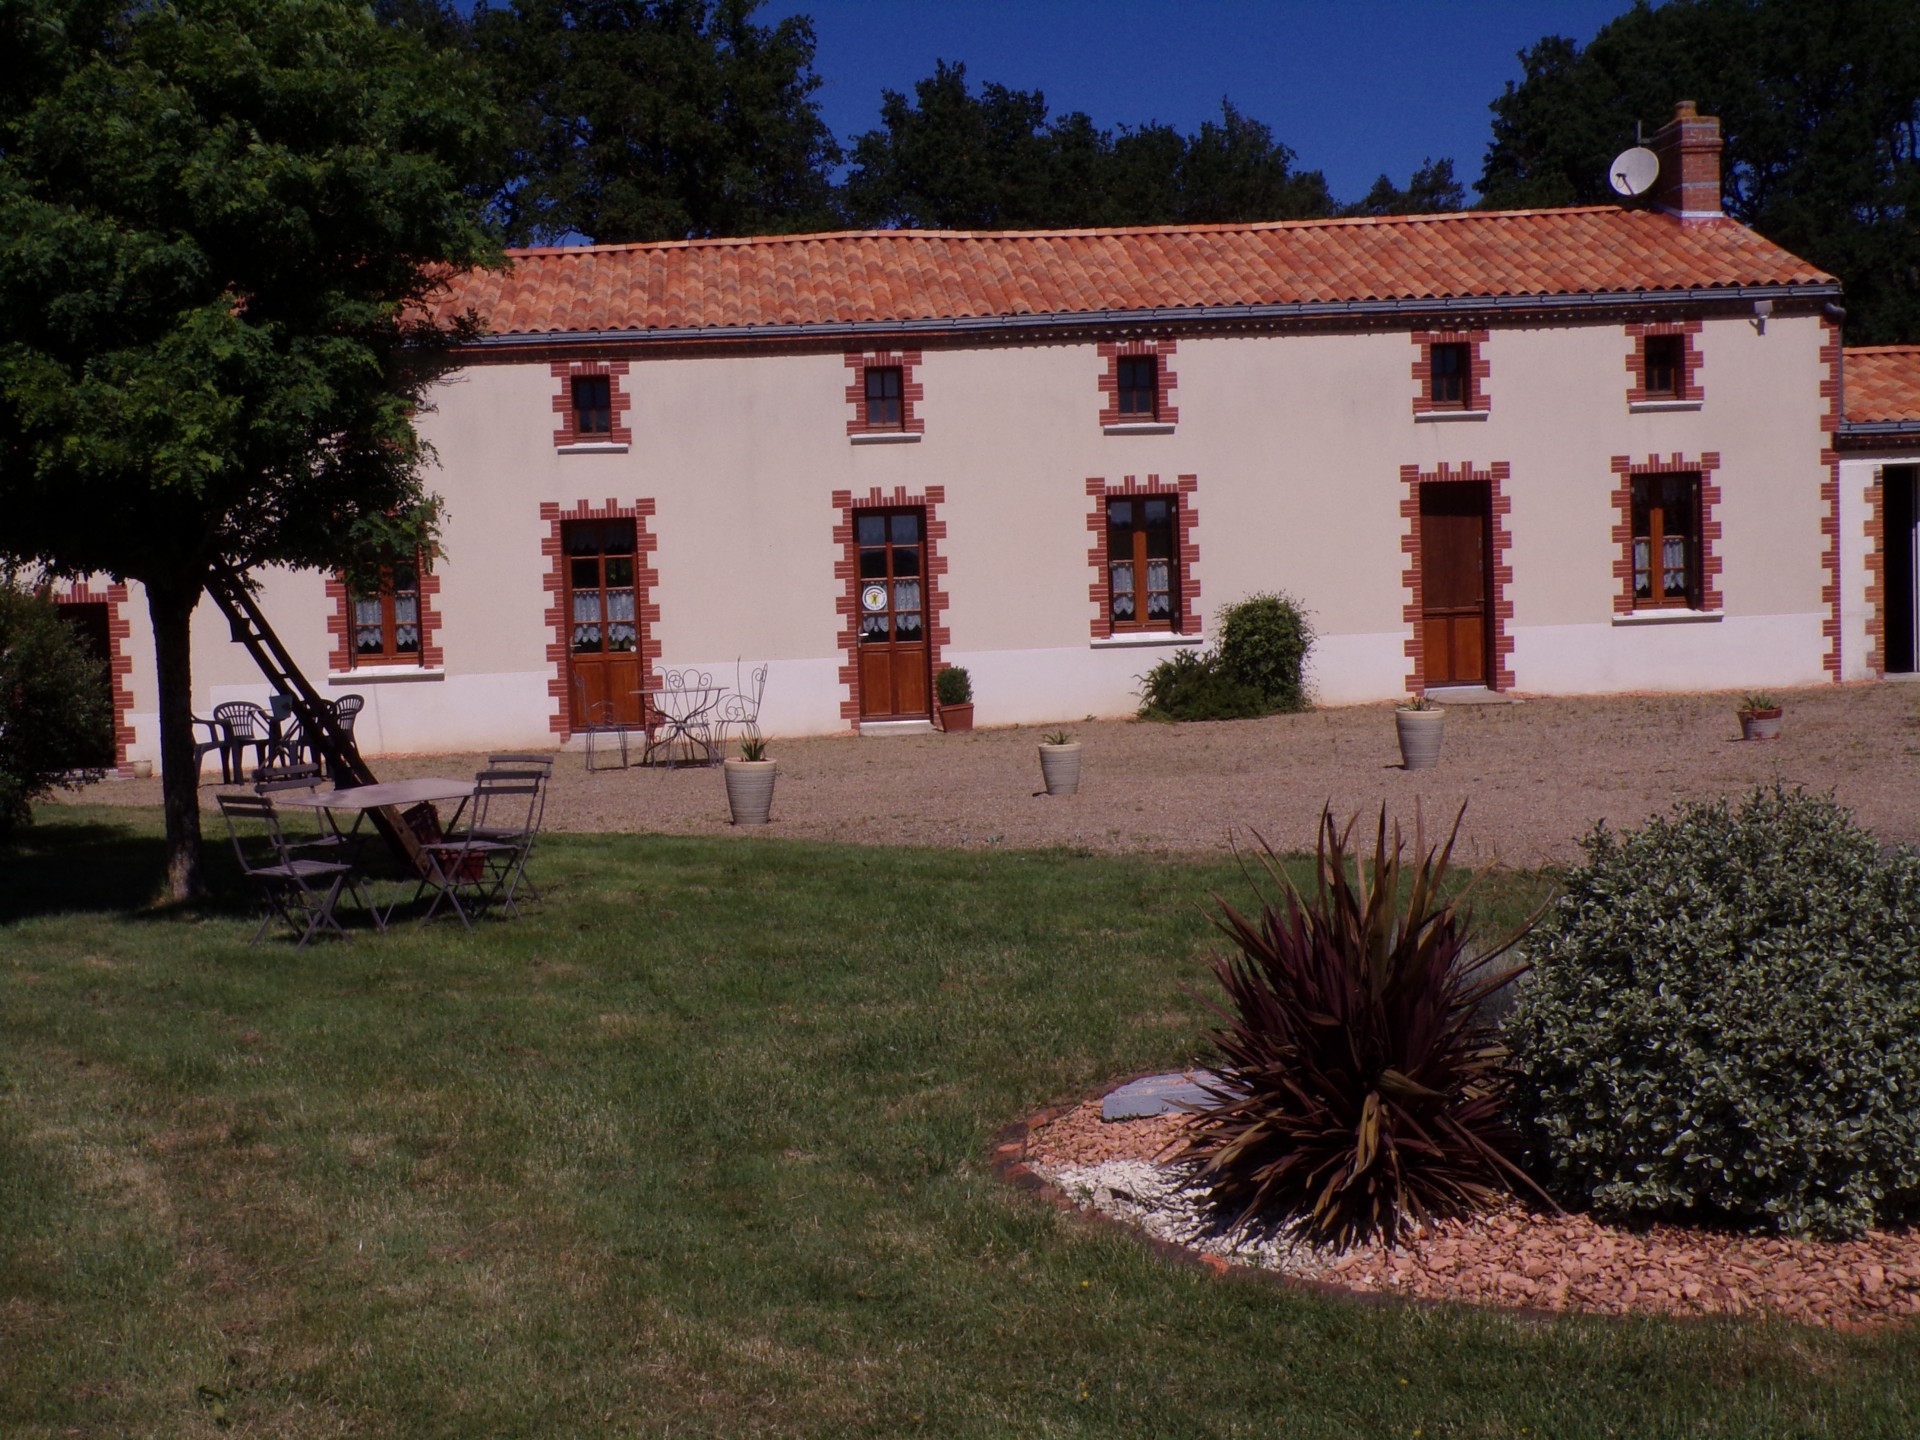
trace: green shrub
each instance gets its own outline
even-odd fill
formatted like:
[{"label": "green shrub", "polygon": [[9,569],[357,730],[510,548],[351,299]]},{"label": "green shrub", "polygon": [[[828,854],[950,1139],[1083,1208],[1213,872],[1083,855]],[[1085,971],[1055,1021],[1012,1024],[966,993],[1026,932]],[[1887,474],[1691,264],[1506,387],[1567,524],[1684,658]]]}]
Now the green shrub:
[{"label": "green shrub", "polygon": [[1181,651],[1156,664],[1141,678],[1141,718],[1164,721],[1198,721],[1248,718],[1309,708],[1302,668],[1314,637],[1310,625],[1296,602],[1281,594],[1256,594],[1218,612],[1218,643],[1206,652]]},{"label": "green shrub", "polygon": [[1376,1236],[1395,1241],[1417,1220],[1465,1213],[1490,1203],[1523,1176],[1510,1156],[1518,1146],[1504,1118],[1508,1079],[1505,1056],[1483,1015],[1483,1005],[1518,973],[1496,963],[1513,939],[1475,954],[1471,913],[1441,892],[1454,839],[1436,851],[1416,837],[1414,865],[1405,873],[1397,823],[1390,842],[1383,808],[1370,869],[1349,864],[1345,831],[1323,811],[1314,896],[1303,898],[1263,847],[1261,859],[1284,895],[1284,909],[1264,897],[1253,919],[1222,902],[1219,922],[1238,950],[1213,962],[1228,1001],[1210,1062],[1209,1103],[1194,1122],[1199,1132],[1183,1152],[1225,1213],[1262,1223],[1297,1224],[1308,1238],[1341,1245]]},{"label": "green shrub", "polygon": [[972,691],[969,671],[965,667],[949,666],[938,672],[934,681],[936,700],[943,705],[958,705],[972,702]]},{"label": "green shrub", "polygon": [[1218,616],[1217,654],[1220,668],[1227,677],[1257,692],[1266,713],[1303,711],[1309,707],[1302,670],[1315,635],[1299,605],[1283,593],[1258,593],[1223,609]]},{"label": "green shrub", "polygon": [[1521,1071],[1523,1124],[1541,1170],[1560,1195],[1617,1217],[1685,1219],[1775,1232],[1850,1235],[1914,1214],[1920,1191],[1920,856],[1903,851],[1886,856],[1835,802],[1777,787],[1751,793],[1736,811],[1723,801],[1688,804],[1632,833],[1595,829],[1559,903],[1532,936],[1533,982],[1524,987],[1504,1030]]},{"label": "green shrub", "polygon": [[100,661],[89,652],[52,603],[19,589],[10,576],[0,573],[0,837],[31,820],[31,801],[59,786],[73,786],[99,778],[101,772],[86,763],[111,741],[112,714]]}]

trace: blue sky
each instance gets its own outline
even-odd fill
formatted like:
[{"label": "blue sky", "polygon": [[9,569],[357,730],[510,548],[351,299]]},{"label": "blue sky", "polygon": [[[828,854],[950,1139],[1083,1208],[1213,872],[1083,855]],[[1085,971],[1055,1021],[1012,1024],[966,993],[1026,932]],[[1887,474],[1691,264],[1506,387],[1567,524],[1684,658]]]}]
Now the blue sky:
[{"label": "blue sky", "polygon": [[1490,139],[1490,102],[1522,74],[1516,53],[1548,34],[1564,34],[1585,44],[1605,22],[1631,8],[1631,0],[769,0],[757,17],[768,22],[796,13],[813,17],[818,43],[814,68],[824,82],[817,95],[825,120],[843,142],[877,125],[882,89],[907,92],[941,60],[965,62],[969,80],[1043,91],[1053,114],[1083,109],[1102,127],[1160,121],[1189,132],[1218,114],[1222,96],[1269,127],[1298,154],[1300,167],[1323,170],[1337,199],[1358,200],[1383,170],[1401,185],[1427,157],[1452,156],[1457,175],[1471,188]]}]

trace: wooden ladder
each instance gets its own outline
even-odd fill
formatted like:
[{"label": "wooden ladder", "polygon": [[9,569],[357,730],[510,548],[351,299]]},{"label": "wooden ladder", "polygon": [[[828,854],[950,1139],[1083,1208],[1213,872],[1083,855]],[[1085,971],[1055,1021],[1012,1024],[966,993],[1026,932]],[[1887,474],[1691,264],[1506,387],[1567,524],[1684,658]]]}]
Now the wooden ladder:
[{"label": "wooden ladder", "polygon": [[[233,640],[245,646],[274,689],[289,699],[295,720],[324,762],[336,788],[351,788],[376,783],[376,777],[360,754],[352,735],[340,725],[334,706],[311,685],[269,625],[244,575],[226,566],[216,566],[206,583],[206,590],[229,620]],[[367,811],[394,854],[411,869],[421,870],[425,862],[418,839],[394,806]]]}]

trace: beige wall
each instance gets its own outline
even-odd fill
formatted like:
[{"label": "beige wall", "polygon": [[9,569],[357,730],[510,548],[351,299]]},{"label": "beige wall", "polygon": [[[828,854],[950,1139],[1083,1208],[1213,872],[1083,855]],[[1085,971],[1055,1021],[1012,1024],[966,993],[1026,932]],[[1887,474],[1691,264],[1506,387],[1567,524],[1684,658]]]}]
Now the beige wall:
[{"label": "beige wall", "polygon": [[[1320,634],[1312,674],[1329,704],[1398,696],[1407,675],[1401,465],[1509,465],[1514,686],[1534,693],[1812,683],[1823,675],[1818,326],[1814,319],[1711,319],[1697,340],[1704,404],[1684,413],[1629,413],[1626,335],[1620,323],[1496,329],[1484,345],[1491,409],[1484,421],[1416,422],[1409,332],[1182,339],[1172,360],[1180,422],[1173,434],[1105,435],[1099,426],[1101,361],[1091,343],[928,350],[919,369],[925,437],[913,444],[852,445],[842,354],[635,360],[624,380],[634,441],[626,453],[561,453],[553,446],[555,382],[545,363],[476,365],[443,385],[420,427],[440,456],[430,483],[449,503],[441,595],[443,671],[329,676],[328,689],[368,695],[362,742],[371,753],[550,742],[543,503],[651,501],[664,662],[710,668],[731,684],[735,661],[773,663],[764,720],[774,734],[841,729],[834,492],[944,487],[950,660],[973,669],[980,724],[1057,720],[1131,711],[1137,675],[1193,637],[1117,645],[1092,642],[1087,478],[1197,475],[1198,608],[1209,633],[1218,607],[1259,589],[1286,589],[1309,607]],[[1616,622],[1611,455],[1697,457],[1719,452],[1723,612],[1711,618],[1654,625]],[[327,671],[326,605],[319,576],[274,576],[263,596],[271,619],[313,676]],[[207,604],[196,627],[197,705],[266,690]],[[151,658],[143,651],[135,672],[150,695]]]}]

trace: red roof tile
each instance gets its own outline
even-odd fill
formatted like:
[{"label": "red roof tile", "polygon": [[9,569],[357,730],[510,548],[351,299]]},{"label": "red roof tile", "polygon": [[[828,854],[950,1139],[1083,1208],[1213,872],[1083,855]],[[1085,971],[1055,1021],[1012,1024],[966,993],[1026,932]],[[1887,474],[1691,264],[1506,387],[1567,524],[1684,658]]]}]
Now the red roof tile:
[{"label": "red roof tile", "polygon": [[1683,224],[1655,212],[1592,208],[1214,226],[1026,233],[872,232],[513,251],[511,269],[469,273],[455,281],[446,311],[476,310],[496,335],[535,335],[559,332],[734,329],[740,327],[959,320],[1187,308],[1582,294],[1833,282],[1831,277],[1730,220]]},{"label": "red roof tile", "polygon": [[1845,410],[1844,420],[1849,423],[1920,422],[1920,345],[1875,347],[1850,347],[1843,351]]}]

